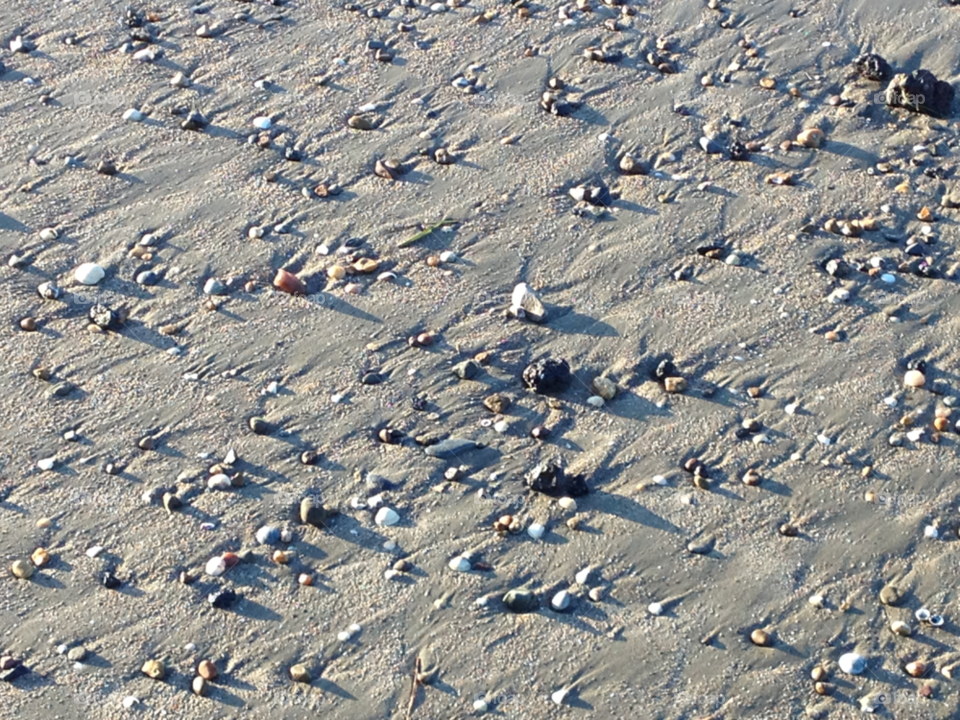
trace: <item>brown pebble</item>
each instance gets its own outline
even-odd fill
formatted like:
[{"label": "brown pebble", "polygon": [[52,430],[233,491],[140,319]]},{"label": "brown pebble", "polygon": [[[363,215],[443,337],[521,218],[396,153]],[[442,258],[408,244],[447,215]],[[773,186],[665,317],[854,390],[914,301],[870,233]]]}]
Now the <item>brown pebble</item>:
[{"label": "brown pebble", "polygon": [[293,295],[301,295],[306,294],[306,288],[302,281],[294,274],[284,269],[278,269],[273,281],[273,285],[278,289]]},{"label": "brown pebble", "polygon": [[51,376],[49,369],[42,367],[33,369],[33,373],[34,377],[40,380],[44,381],[48,381]]},{"label": "brown pebble", "polygon": [[762,388],[755,386],[747,388],[747,393],[750,398],[759,398],[762,394]]},{"label": "brown pebble", "polygon": [[154,447],[154,439],[148,436],[141,438],[138,442],[138,447],[143,450],[152,450]]},{"label": "brown pebble", "polygon": [[199,663],[197,670],[197,674],[205,680],[213,680],[217,678],[219,673],[215,664],[209,660],[204,660]]},{"label": "brown pebble", "polygon": [[421,333],[416,336],[416,340],[418,345],[423,347],[430,346],[434,342],[434,338],[432,334],[425,332],[426,333]]},{"label": "brown pebble", "polygon": [[32,332],[37,330],[37,322],[35,318],[31,317],[26,317],[21,319],[19,324],[20,324],[21,329],[28,332]]},{"label": "brown pebble", "polygon": [[327,271],[327,275],[330,279],[335,280],[339,280],[343,279],[346,275],[346,269],[339,265],[335,265],[330,267]]},{"label": "brown pebble", "polygon": [[786,537],[796,537],[799,533],[799,529],[795,526],[788,523],[784,523],[778,529],[780,534]]},{"label": "brown pebble", "polygon": [[939,417],[934,420],[934,427],[939,431],[943,432],[949,429],[949,420],[944,417]]},{"label": "brown pebble", "polygon": [[925,222],[933,222],[937,219],[934,214],[929,207],[925,206],[919,211],[917,216],[920,221]]},{"label": "brown pebble", "polygon": [[441,263],[439,256],[435,255],[430,255],[426,260],[426,264],[431,267],[438,267]]},{"label": "brown pebble", "polygon": [[257,284],[253,281],[248,281],[244,286],[244,291],[247,293],[254,293],[257,288]]},{"label": "brown pebble", "polygon": [[764,647],[768,646],[772,643],[772,639],[769,633],[761,629],[756,629],[751,632],[750,637],[752,643],[758,646]]},{"label": "brown pebble", "polygon": [[814,688],[818,695],[826,696],[832,694],[834,687],[832,684],[823,682],[816,682]]},{"label": "brown pebble", "polygon": [[775,89],[777,84],[775,79],[771,77],[765,77],[760,80],[759,84],[761,88],[768,89]]}]

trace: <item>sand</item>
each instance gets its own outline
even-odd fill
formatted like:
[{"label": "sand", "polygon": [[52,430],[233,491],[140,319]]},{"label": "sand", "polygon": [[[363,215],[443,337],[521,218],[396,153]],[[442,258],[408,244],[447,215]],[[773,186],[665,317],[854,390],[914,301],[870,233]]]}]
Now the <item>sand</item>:
[{"label": "sand", "polygon": [[[538,3],[524,20],[507,4],[479,1],[442,13],[386,5],[379,20],[319,2],[263,3],[149,3],[163,57],[141,64],[124,52],[123,3],[6,3],[0,9],[4,43],[23,34],[37,49],[2,57],[0,247],[30,259],[23,268],[0,267],[2,386],[0,549],[6,565],[44,546],[54,559],[27,581],[6,574],[0,585],[1,651],[21,659],[32,672],[0,687],[5,715],[24,718],[213,717],[461,718],[481,695],[503,717],[722,718],[854,717],[860,697],[883,692],[889,718],[951,718],[960,713],[960,693],[938,670],[960,660],[956,621],[956,434],[931,442],[934,409],[957,392],[956,212],[938,208],[943,192],[956,189],[957,122],[888,109],[875,100],[881,85],[857,79],[852,58],[878,51],[900,72],[926,68],[956,86],[960,77],[960,10],[934,2],[730,2],[719,14],[694,1],[640,3],[613,33],[602,26],[619,12],[600,6],[559,27],[557,2]],[[522,474],[549,457],[586,476],[592,493],[577,500],[578,531],[554,499],[525,490]],[[937,279],[897,271],[906,237],[920,232],[916,214],[925,204],[935,211]],[[524,365],[546,354],[569,360],[577,379],[553,406],[521,385]],[[325,280],[339,245],[361,237],[397,279]],[[822,272],[822,261],[843,255],[848,261],[882,257],[893,284],[854,271],[847,303],[824,301],[841,282]],[[352,504],[369,472],[396,483],[383,496],[402,521],[386,529]],[[705,154],[697,144],[708,122],[729,135],[770,145],[743,163]],[[415,435],[474,438],[487,446],[451,462],[426,457]],[[528,282],[549,308],[542,326],[504,316],[517,282]],[[234,449],[247,485],[227,492],[205,491],[206,470]],[[602,182],[613,194],[603,217],[577,216],[568,189]],[[295,530],[289,565],[277,565],[253,534],[265,523]],[[550,116],[537,105],[552,76],[585,105],[570,117]],[[849,239],[820,230],[828,217],[878,217],[882,230]],[[86,314],[96,299],[129,312],[124,323],[107,333],[88,332]],[[341,508],[325,530],[300,524],[296,509],[305,495]],[[505,612],[499,596],[521,585],[541,593],[544,608],[523,616]],[[440,669],[408,713],[415,658],[426,647]],[[542,541],[491,529],[504,513],[548,525]],[[690,387],[668,396],[649,374],[669,354]],[[664,151],[679,158],[655,173],[624,177],[616,164],[625,151],[649,166]],[[481,400],[494,391],[511,396],[506,433],[495,432]],[[671,37],[676,74],[662,75],[645,60],[659,35]],[[916,408],[924,437],[893,448],[887,441],[901,417]],[[206,560],[225,551],[252,551],[221,580],[201,574]],[[592,378],[606,370],[622,389],[600,409],[587,404]],[[309,295],[295,298],[268,288],[278,267],[298,273]],[[200,659],[214,660],[221,675],[203,699],[189,685]],[[179,489],[186,506],[172,514],[140,497],[152,488]],[[823,148],[780,150],[779,144],[814,125],[827,134]],[[450,368],[484,350],[493,357],[476,380],[458,381]],[[94,289],[77,286],[72,271],[84,261],[102,264],[108,276]],[[393,183],[372,174],[377,158],[404,159],[411,170]],[[711,487],[697,490],[679,465],[695,455],[709,468]],[[212,125],[200,133],[181,130],[174,108],[199,109]],[[926,388],[904,393],[906,361],[926,359]],[[227,611],[210,608],[205,595],[225,583],[243,596]],[[855,649],[869,661],[859,678],[836,672],[837,657]],[[273,117],[273,148],[250,145],[254,117]],[[831,661],[832,698],[814,694],[810,670]],[[589,564],[605,597],[593,603],[573,577]],[[618,64],[586,62],[581,51],[599,44],[625,54]],[[444,217],[459,223],[403,249],[397,243]],[[349,130],[346,118],[376,103],[377,130]],[[162,236],[149,263],[128,254],[146,231]],[[209,311],[202,287],[210,276],[234,282]],[[769,444],[735,437],[746,418],[760,419]],[[447,562],[465,551],[491,568],[455,573]],[[739,252],[739,267],[700,256],[708,244]],[[562,587],[580,594],[566,614],[545,607]],[[876,594],[892,581],[906,597],[897,608],[882,607]],[[164,659],[170,674],[160,683],[139,673],[149,658]],[[52,279],[67,291],[60,301],[42,301],[35,286]],[[922,605],[947,618],[938,629],[912,619]],[[80,668],[55,651],[60,644],[88,648]],[[915,658],[934,665],[926,678],[912,679],[902,667]],[[337,197],[303,196],[324,180],[344,187]],[[404,431],[403,443],[383,445],[376,432],[387,426]],[[887,628],[894,619],[910,620],[915,636],[900,639]],[[754,647],[748,634],[760,626],[774,636],[772,647]],[[914,144],[935,144],[939,152],[913,167]],[[406,338],[426,330],[437,338],[429,348],[410,348]],[[294,662],[312,668],[311,685],[289,680]],[[792,188],[763,182],[778,170],[797,174]],[[388,43],[393,62],[374,61],[370,40]],[[391,581],[383,575],[402,556],[414,569]],[[484,87],[469,95],[452,84],[463,73]],[[431,268],[425,260],[449,248],[459,260]],[[688,553],[688,542],[714,538],[709,555]],[[99,584],[106,567],[124,582],[116,592]],[[274,425],[269,436],[249,432],[253,415]],[[77,386],[64,398],[45,397],[53,382]],[[457,162],[438,166],[428,154],[448,147]],[[161,275],[154,287],[133,281],[148,266]],[[445,484],[443,470],[462,462],[465,478]],[[738,480],[749,466],[764,478],[756,488]],[[119,166],[112,178],[94,171],[105,157]],[[121,120],[129,107],[148,114],[142,124]],[[189,89],[168,84],[178,70],[191,76]],[[540,423],[553,430],[543,443],[528,435]],[[353,622],[363,629],[344,643],[336,636]],[[486,9],[499,12],[489,25],[470,22]],[[881,160],[896,165],[890,174],[867,174]],[[296,145],[304,161],[284,161],[285,146]],[[359,384],[369,370],[385,376],[380,385]],[[298,461],[308,448],[321,452],[315,466]],[[25,316],[39,318],[37,333],[19,329]],[[53,371],[50,383],[32,377],[38,366]],[[924,538],[924,526],[937,522],[940,539]],[[297,585],[303,571],[314,572],[313,587]],[[572,687],[561,708],[550,695]],[[760,49],[747,59],[740,38]]]}]

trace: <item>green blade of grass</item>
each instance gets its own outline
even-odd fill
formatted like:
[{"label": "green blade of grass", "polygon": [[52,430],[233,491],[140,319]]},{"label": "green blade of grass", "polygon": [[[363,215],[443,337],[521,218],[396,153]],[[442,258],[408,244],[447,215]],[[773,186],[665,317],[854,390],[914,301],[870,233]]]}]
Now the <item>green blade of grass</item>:
[{"label": "green blade of grass", "polygon": [[423,239],[442,227],[454,225],[459,222],[453,219],[446,218],[434,224],[429,226],[412,236],[400,242],[397,247],[401,248],[406,247]]}]

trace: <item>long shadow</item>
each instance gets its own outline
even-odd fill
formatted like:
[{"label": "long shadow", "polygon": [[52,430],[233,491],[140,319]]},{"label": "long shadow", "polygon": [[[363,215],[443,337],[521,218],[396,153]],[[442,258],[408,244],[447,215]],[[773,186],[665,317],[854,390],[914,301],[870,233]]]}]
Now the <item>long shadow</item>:
[{"label": "long shadow", "polygon": [[592,504],[597,512],[613,515],[622,519],[674,534],[680,534],[682,530],[667,520],[650,511],[631,498],[621,495],[616,495],[602,491],[594,490],[586,497],[593,498]]},{"label": "long shadow", "polygon": [[620,337],[619,332],[607,323],[576,312],[572,307],[556,307],[552,312],[552,316],[549,322],[549,327],[561,333],[586,335],[593,337]]}]

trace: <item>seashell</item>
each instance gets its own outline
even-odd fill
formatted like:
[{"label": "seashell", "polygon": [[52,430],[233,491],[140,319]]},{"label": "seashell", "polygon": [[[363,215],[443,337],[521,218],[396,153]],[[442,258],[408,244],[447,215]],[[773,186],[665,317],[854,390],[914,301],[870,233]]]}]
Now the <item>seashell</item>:
[{"label": "seashell", "polygon": [[455,161],[455,157],[445,148],[440,147],[434,153],[434,159],[438,164],[445,165],[453,164]]},{"label": "seashell", "polygon": [[339,280],[343,279],[346,275],[346,269],[339,265],[335,265],[328,268],[327,273],[328,278],[335,280]]},{"label": "seashell", "polygon": [[923,622],[927,622],[931,619],[931,614],[929,610],[925,608],[920,608],[915,612],[915,616],[918,621]]},{"label": "seashell", "polygon": [[551,604],[554,610],[561,612],[566,610],[571,606],[572,602],[571,596],[569,592],[565,590],[561,590],[552,597]]},{"label": "seashell", "polygon": [[13,562],[10,567],[10,570],[13,575],[19,579],[28,579],[34,574],[34,566],[23,560],[18,559]]},{"label": "seashell", "polygon": [[759,82],[760,87],[767,89],[775,89],[777,84],[775,79],[771,77],[764,77]]},{"label": "seashell", "polygon": [[783,523],[778,529],[780,534],[786,537],[796,537],[799,533],[799,529],[795,526],[788,523]]},{"label": "seashell", "polygon": [[811,672],[811,678],[815,681],[819,681],[827,676],[827,670],[821,665],[816,665]]},{"label": "seashell", "polygon": [[572,498],[568,497],[561,497],[558,501],[558,505],[565,510],[573,512],[577,511],[577,505],[576,501]]},{"label": "seashell", "polygon": [[786,172],[771,173],[765,177],[765,183],[780,186],[790,186],[794,185],[794,177],[792,173]]},{"label": "seashell", "polygon": [[38,326],[36,319],[32,317],[26,317],[20,320],[20,326],[24,331],[31,332],[36,331]]},{"label": "seashell", "polygon": [[278,269],[273,281],[273,285],[278,289],[293,295],[301,295],[306,294],[306,287],[302,281],[294,274],[284,269]]},{"label": "seashell", "polygon": [[936,221],[936,217],[929,207],[925,206],[919,211],[917,217],[919,221],[926,222],[932,222]]},{"label": "seashell", "polygon": [[904,637],[908,637],[912,635],[912,628],[907,622],[899,621],[893,621],[890,626],[891,631],[895,634]]},{"label": "seashell", "polygon": [[831,695],[835,688],[835,686],[829,683],[819,681],[814,684],[814,687],[816,693],[823,696]]},{"label": "seashell", "polygon": [[824,132],[818,128],[808,128],[800,132],[797,137],[797,143],[808,148],[819,148],[824,140],[825,136]]},{"label": "seashell", "polygon": [[298,583],[303,586],[313,586],[313,576],[308,573],[301,573],[298,577]]},{"label": "seashell", "polygon": [[761,482],[761,477],[755,468],[749,468],[744,474],[741,479],[744,484],[750,486],[758,486]]},{"label": "seashell", "polygon": [[31,555],[31,561],[37,568],[42,567],[49,563],[51,557],[49,552],[43,548],[37,548]]},{"label": "seashell", "polygon": [[866,662],[865,658],[857,653],[846,653],[841,655],[838,661],[838,665],[842,672],[852,675],[860,675],[866,668]]},{"label": "seashell", "polygon": [[808,598],[808,603],[813,606],[817,608],[823,608],[824,604],[824,597],[820,594],[814,594]]},{"label": "seashell", "polygon": [[360,258],[353,263],[351,267],[357,272],[364,274],[369,274],[375,272],[379,267],[379,261],[374,259],[363,257],[365,258]]},{"label": "seashell", "polygon": [[926,381],[924,373],[919,370],[913,369],[906,372],[904,378],[904,385],[907,387],[916,388],[923,387]]},{"label": "seashell", "polygon": [[207,682],[203,677],[197,676],[191,682],[191,690],[198,696],[205,696],[208,691],[208,686]]},{"label": "seashell", "polygon": [[163,679],[166,670],[164,665],[160,660],[151,659],[144,663],[141,668],[141,672],[152,679],[158,680]]},{"label": "seashell", "polygon": [[659,616],[663,613],[664,609],[662,604],[658,602],[654,602],[649,604],[647,609],[650,614],[655,616]]},{"label": "seashell", "polygon": [[939,627],[943,625],[945,621],[942,615],[936,614],[931,615],[929,620],[929,624],[935,627]]},{"label": "seashell", "polygon": [[209,559],[205,567],[205,573],[212,576],[220,576],[227,570],[227,566],[223,558],[219,556]]},{"label": "seashell", "polygon": [[753,644],[758,646],[765,647],[772,644],[772,639],[769,633],[761,629],[754,629],[750,635],[750,639]]},{"label": "seashell", "polygon": [[273,553],[272,558],[275,563],[282,564],[287,564],[289,561],[289,557],[287,553],[282,550],[277,550]]},{"label": "seashell", "polygon": [[535,540],[541,539],[545,533],[546,527],[539,523],[532,523],[527,529],[528,535]]},{"label": "seashell", "polygon": [[928,665],[921,661],[914,661],[907,664],[904,669],[907,673],[913,677],[920,677],[926,674],[928,669]]}]

